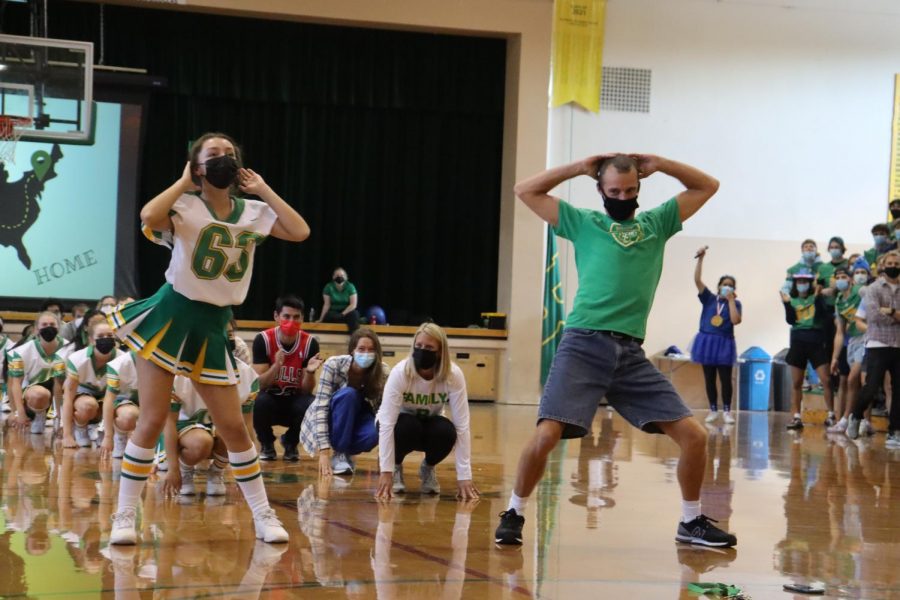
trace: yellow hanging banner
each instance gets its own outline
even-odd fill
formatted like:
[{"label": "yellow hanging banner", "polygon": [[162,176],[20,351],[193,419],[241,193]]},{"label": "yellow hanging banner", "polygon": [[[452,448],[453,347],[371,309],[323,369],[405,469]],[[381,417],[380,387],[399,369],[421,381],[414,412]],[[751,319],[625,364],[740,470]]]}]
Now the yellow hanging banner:
[{"label": "yellow hanging banner", "polygon": [[889,191],[888,202],[894,199],[900,199],[900,74],[895,74],[895,80],[894,101],[892,131],[890,169]]},{"label": "yellow hanging banner", "polygon": [[599,112],[602,71],[602,57],[606,0],[555,0],[553,34],[551,106],[555,107],[570,102],[574,102],[593,112]]}]

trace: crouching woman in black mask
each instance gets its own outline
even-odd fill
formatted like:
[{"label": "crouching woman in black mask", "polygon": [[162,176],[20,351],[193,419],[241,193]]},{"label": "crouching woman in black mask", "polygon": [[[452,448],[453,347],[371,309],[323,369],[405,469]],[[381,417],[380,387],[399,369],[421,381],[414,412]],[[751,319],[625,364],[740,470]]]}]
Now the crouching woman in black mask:
[{"label": "crouching woman in black mask", "polygon": [[[457,487],[457,496],[465,500],[478,498],[479,493],[472,481],[470,429],[470,419],[465,378],[460,368],[451,361],[446,334],[440,327],[432,323],[425,323],[419,327],[414,337],[411,355],[396,365],[392,370],[385,385],[382,402],[376,418],[379,431],[379,460],[381,473],[376,494],[378,499],[387,499],[406,490],[402,464],[405,456],[414,451],[425,452],[418,470],[421,483],[420,493],[439,494],[441,488],[434,468],[455,448]],[[445,406],[449,406],[450,419],[442,416]]]}]

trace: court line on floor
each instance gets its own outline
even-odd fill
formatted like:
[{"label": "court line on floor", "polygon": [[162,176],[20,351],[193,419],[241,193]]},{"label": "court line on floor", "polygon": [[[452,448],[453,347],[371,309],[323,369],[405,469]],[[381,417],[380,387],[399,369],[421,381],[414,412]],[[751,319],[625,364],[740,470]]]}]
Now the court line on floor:
[{"label": "court line on floor", "polygon": [[[534,598],[533,592],[521,586],[510,586],[484,572],[463,565],[462,569],[466,574],[527,597]],[[391,546],[429,561],[439,564],[448,568],[456,566],[449,560],[407,544],[391,540]],[[338,521],[326,518],[328,523],[337,527],[366,538],[374,542],[376,538],[375,534],[360,528]],[[284,502],[280,505],[293,511],[298,512],[296,504]],[[509,549],[515,551],[521,551],[517,549]]]}]

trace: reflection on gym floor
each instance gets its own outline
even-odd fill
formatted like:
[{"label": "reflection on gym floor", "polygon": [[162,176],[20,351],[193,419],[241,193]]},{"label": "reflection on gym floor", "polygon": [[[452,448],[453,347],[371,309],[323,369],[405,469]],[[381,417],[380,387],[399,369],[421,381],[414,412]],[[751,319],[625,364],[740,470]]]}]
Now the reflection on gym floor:
[{"label": "reflection on gym floor", "polygon": [[[428,497],[412,492],[386,504],[374,501],[376,454],[364,455],[354,476],[319,480],[315,461],[266,463],[265,479],[273,504],[292,536],[289,545],[275,546],[256,542],[249,512],[232,482],[225,497],[161,498],[154,484],[148,487],[141,515],[141,543],[135,547],[110,547],[107,542],[118,477],[117,461],[101,461],[97,449],[63,450],[52,445],[51,438],[3,429],[0,484],[0,597],[231,598],[304,597],[393,598],[565,598],[602,597],[695,598],[686,588],[692,582],[723,582],[736,585],[753,598],[783,598],[783,583],[823,581],[829,597],[887,598],[900,596],[900,452],[885,449],[883,433],[856,443],[811,426],[797,436],[784,432],[784,415],[741,413],[737,425],[709,428],[707,469],[702,495],[704,512],[740,537],[736,550],[706,549],[679,545],[672,540],[680,508],[676,476],[678,449],[667,439],[635,431],[615,414],[601,408],[589,437],[564,443],[554,454],[547,473],[526,511],[525,543],[522,548],[496,548],[492,542],[498,513],[505,508],[520,449],[534,427],[534,407],[473,406],[473,460],[476,483],[484,494],[480,501],[464,503],[453,498],[453,465],[439,468],[445,495]],[[413,460],[406,477],[415,480]]]}]

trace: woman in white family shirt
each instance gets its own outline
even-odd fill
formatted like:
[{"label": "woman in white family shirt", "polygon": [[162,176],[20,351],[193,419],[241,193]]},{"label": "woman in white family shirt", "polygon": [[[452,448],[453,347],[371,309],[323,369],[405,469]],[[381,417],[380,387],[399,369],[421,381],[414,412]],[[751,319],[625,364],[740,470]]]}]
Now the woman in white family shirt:
[{"label": "woman in white family shirt", "polygon": [[[471,461],[470,420],[465,378],[460,368],[452,362],[445,332],[437,324],[425,323],[419,327],[414,338],[411,354],[392,369],[384,388],[383,399],[376,418],[379,431],[379,459],[381,473],[376,494],[377,499],[390,499],[393,494],[406,492],[402,468],[403,459],[412,451],[424,452],[425,456],[420,466],[421,492],[439,494],[440,488],[434,468],[455,448],[458,497],[465,500],[478,498],[479,493],[472,480]],[[449,404],[450,420],[441,414]]]}]

